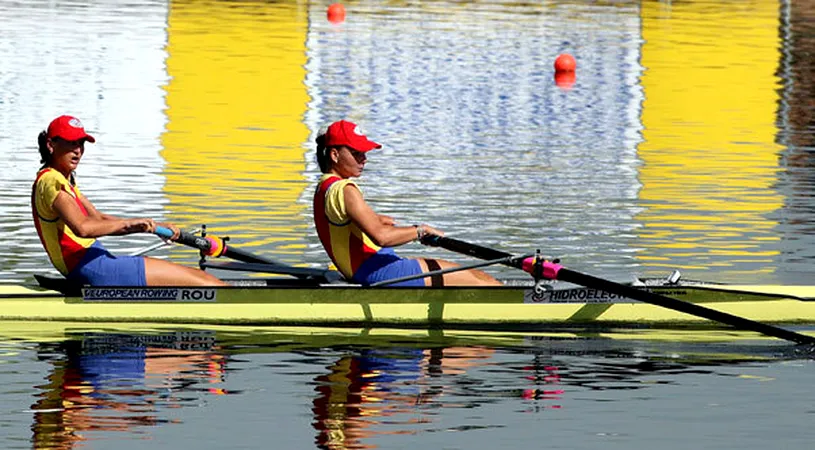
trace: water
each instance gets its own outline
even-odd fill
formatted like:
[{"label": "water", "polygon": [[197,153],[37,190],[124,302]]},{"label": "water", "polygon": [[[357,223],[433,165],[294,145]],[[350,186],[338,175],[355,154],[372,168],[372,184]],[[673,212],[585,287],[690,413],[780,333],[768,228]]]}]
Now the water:
[{"label": "water", "polygon": [[97,325],[90,331],[74,325],[50,324],[4,324],[20,337],[5,341],[0,368],[6,412],[0,420],[5,448],[95,448],[174,448],[191,445],[200,448],[267,448],[271,441],[281,448],[492,448],[525,448],[534,444],[557,448],[622,448],[659,446],[678,449],[697,444],[714,448],[767,448],[783,443],[803,446],[814,434],[806,427],[812,399],[795,389],[812,378],[813,362],[799,359],[790,346],[773,341],[755,341],[737,334],[707,342],[683,341],[683,333],[629,332],[624,334],[596,333],[588,337],[569,333],[528,335],[380,330],[210,328],[150,329],[145,326]]},{"label": "water", "polygon": [[[805,3],[770,0],[743,2],[399,2],[363,1],[350,4],[344,24],[326,22],[325,2],[190,1],[74,2],[0,0],[3,29],[0,33],[0,140],[10,166],[0,181],[0,233],[7,238],[0,252],[0,283],[32,282],[32,274],[51,270],[30,219],[30,186],[38,166],[35,136],[54,116],[77,114],[98,141],[88,148],[77,175],[84,193],[105,213],[171,221],[184,228],[207,227],[249,250],[289,263],[325,267],[326,260],[311,223],[310,196],[318,174],[311,143],[319,127],[342,117],[359,122],[385,148],[372,153],[360,184],[373,207],[406,223],[427,222],[459,238],[521,254],[539,249],[576,269],[616,279],[682,270],[686,277],[745,283],[811,284],[813,270],[812,119],[811,18]],[[811,362],[798,353],[724,333],[725,343],[672,344],[681,334],[655,344],[641,335],[613,341],[589,334],[564,349],[523,335],[507,342],[473,337],[454,342],[427,337],[367,340],[333,332],[323,341],[272,330],[217,333],[202,348],[165,348],[153,342],[149,357],[123,356],[150,376],[92,377],[73,392],[77,405],[60,406],[57,378],[78,367],[74,349],[90,339],[84,326],[55,336],[33,326],[6,333],[0,341],[0,402],[7,412],[0,421],[0,448],[141,448],[145,445],[256,448],[275,442],[286,448],[401,447],[466,448],[491,446],[589,448],[642,446],[739,448],[802,447],[809,439]],[[380,368],[388,380],[350,380],[347,369],[372,351],[386,360],[413,361],[414,365]],[[579,63],[573,87],[557,84],[551,65],[560,52],[571,52]],[[156,240],[136,235],[103,239],[112,250],[126,254]],[[153,254],[192,266],[196,252],[176,246]],[[400,253],[468,261],[460,256],[409,244]],[[326,391],[334,394],[327,420],[316,419]],[[109,326],[106,334],[127,334],[121,327]]]}]

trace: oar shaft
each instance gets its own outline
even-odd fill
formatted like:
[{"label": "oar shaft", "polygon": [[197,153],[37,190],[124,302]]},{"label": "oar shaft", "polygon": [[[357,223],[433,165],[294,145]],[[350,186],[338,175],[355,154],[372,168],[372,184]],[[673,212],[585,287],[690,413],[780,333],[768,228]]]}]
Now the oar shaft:
[{"label": "oar shaft", "polygon": [[422,243],[429,246],[435,246],[474,257],[479,259],[490,260],[497,260],[505,258],[508,260],[499,263],[513,267],[522,269],[523,262],[516,259],[510,259],[513,255],[509,253],[469,243],[451,238],[432,235],[427,235],[422,238]]},{"label": "oar shaft", "polygon": [[[481,259],[490,260],[507,259],[500,264],[519,269],[534,275],[537,269],[538,262],[536,256],[516,257],[509,253],[451,238],[432,235],[428,235],[421,239],[423,244],[431,246],[436,246]],[[562,266],[548,261],[540,261],[540,276],[550,279],[557,279],[557,272]]]},{"label": "oar shaft", "polygon": [[790,331],[779,327],[773,326],[692,303],[618,283],[613,282],[587,274],[578,272],[565,268],[559,268],[556,279],[605,291],[609,293],[678,311],[735,327],[739,329],[749,330],[801,344],[815,345],[815,338],[803,334]]},{"label": "oar shaft", "polygon": [[166,246],[170,245],[169,243],[162,241],[143,248],[138,249],[135,251],[129,254],[129,256],[139,256],[144,255],[157,249]]},{"label": "oar shaft", "polygon": [[[542,275],[546,278],[560,280],[591,288],[602,290],[613,294],[685,313],[721,323],[740,329],[752,331],[802,344],[815,345],[815,338],[806,335],[709,308],[693,303],[683,301],[571,270],[547,261],[542,264]],[[458,240],[450,238],[435,236],[428,236],[421,241],[427,245],[436,246],[460,253],[483,259],[496,259],[511,255],[507,253]],[[530,272],[535,269],[534,258],[529,258],[522,260],[511,260],[507,265]]]},{"label": "oar shaft", "polygon": [[[248,263],[273,264],[280,264],[272,259],[262,257],[240,249],[228,246],[223,239],[215,237],[206,237],[198,236],[182,231],[176,242],[201,250],[206,255],[218,257],[223,256],[240,261]],[[173,234],[172,230],[165,227],[157,227],[155,234],[166,239],[171,238]]]},{"label": "oar shaft", "polygon": [[371,287],[385,286],[406,281],[430,277],[436,275],[440,275],[479,268],[497,264],[506,264],[511,263],[510,259],[523,259],[527,257],[520,257],[516,258],[511,255],[509,256],[477,263],[458,266],[450,268],[426,272],[418,274],[395,278],[381,281],[370,284]]}]

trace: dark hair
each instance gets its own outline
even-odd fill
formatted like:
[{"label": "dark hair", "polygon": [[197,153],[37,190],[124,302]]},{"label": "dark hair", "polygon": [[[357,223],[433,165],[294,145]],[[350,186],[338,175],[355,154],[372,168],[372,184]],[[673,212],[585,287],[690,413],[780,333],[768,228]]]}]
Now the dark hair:
[{"label": "dark hair", "polygon": [[329,157],[329,152],[330,148],[325,145],[326,138],[326,134],[322,132],[316,137],[315,141],[317,145],[316,154],[316,158],[320,169],[322,173],[326,173],[330,170],[331,166],[331,161]]},{"label": "dark hair", "polygon": [[47,147],[48,136],[46,131],[41,131],[38,136],[38,148],[41,158],[41,162],[44,168],[46,166],[50,163],[52,157],[51,153]]},{"label": "dark hair", "polygon": [[[41,158],[42,168],[50,165],[51,161],[53,155],[48,148],[47,144],[48,140],[48,136],[46,131],[41,131],[38,136],[38,148]],[[69,179],[70,185],[76,185],[75,174],[71,172]]]}]

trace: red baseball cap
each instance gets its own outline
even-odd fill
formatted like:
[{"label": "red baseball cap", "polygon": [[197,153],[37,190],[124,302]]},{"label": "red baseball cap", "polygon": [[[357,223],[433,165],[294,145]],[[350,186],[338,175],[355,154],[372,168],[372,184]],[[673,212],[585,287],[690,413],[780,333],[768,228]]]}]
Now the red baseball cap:
[{"label": "red baseball cap", "polygon": [[53,120],[49,125],[47,131],[48,139],[58,137],[68,141],[74,141],[84,139],[92,143],[95,143],[95,138],[85,132],[83,125],[80,120],[72,116],[66,115],[62,115]]},{"label": "red baseball cap", "polygon": [[328,128],[325,134],[325,147],[346,146],[360,152],[365,152],[383,147],[381,145],[368,139],[357,125],[349,121],[341,120],[331,124]]}]

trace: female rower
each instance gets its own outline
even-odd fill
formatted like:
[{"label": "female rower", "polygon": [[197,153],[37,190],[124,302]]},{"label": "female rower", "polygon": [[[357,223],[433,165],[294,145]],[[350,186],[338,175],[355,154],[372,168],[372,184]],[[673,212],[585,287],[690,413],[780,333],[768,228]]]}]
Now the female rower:
[{"label": "female rower", "polygon": [[[317,187],[314,198],[314,218],[317,231],[322,244],[331,259],[346,279],[365,285],[369,285],[377,282],[444,269],[458,267],[456,263],[426,258],[408,259],[397,256],[391,247],[419,240],[426,234],[443,235],[441,231],[427,225],[397,226],[393,218],[375,213],[365,201],[359,188],[350,178],[360,177],[367,159],[366,152],[382,146],[367,138],[354,123],[342,120],[332,124],[317,137],[317,160],[323,174]],[[391,286],[502,285],[496,279],[479,270],[464,270],[391,284]]]},{"label": "female rower", "polygon": [[[96,286],[155,286],[164,285],[189,286],[224,285],[222,281],[204,271],[176,264],[163,260],[140,256],[115,256],[106,250],[95,238],[111,235],[121,235],[143,232],[155,232],[157,224],[150,218],[122,219],[98,212],[93,204],[82,194],[76,185],[74,172],[83,156],[86,142],[95,143],[95,138],[86,133],[80,121],[74,117],[63,115],[53,120],[46,131],[40,133],[38,139],[39,151],[43,165],[37,174],[32,193],[32,208],[34,223],[41,241],[54,267],[71,281]],[[172,225],[163,224],[174,231],[173,240],[179,236],[179,230]]]}]

